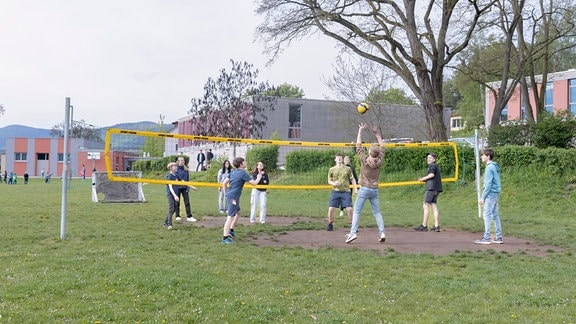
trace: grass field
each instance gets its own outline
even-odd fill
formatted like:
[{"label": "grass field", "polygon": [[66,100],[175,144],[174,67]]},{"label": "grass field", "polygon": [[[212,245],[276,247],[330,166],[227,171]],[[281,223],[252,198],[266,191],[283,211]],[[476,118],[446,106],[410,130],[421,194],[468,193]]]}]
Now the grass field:
[{"label": "grass field", "polygon": [[[278,322],[301,323],[496,323],[576,323],[575,261],[576,192],[568,177],[560,179],[536,172],[504,173],[501,212],[504,235],[535,239],[537,243],[557,245],[568,251],[543,257],[495,252],[455,253],[449,256],[406,255],[391,251],[383,254],[355,249],[264,248],[242,242],[241,235],[234,246],[220,245],[221,228],[205,228],[177,224],[171,232],[161,226],[167,209],[164,185],[145,185],[146,204],[91,203],[91,182],[73,178],[68,195],[66,240],[60,240],[61,200],[61,182],[55,178],[49,185],[36,178],[27,185],[0,185],[0,323],[257,323]],[[442,227],[481,233],[483,225],[478,217],[473,184],[447,184],[439,203]],[[272,191],[268,198],[268,215],[317,217],[323,228],[328,194],[324,191]],[[387,226],[413,227],[421,221],[422,186],[381,189],[381,205]],[[217,212],[215,188],[201,188],[191,196],[194,215],[198,218]],[[245,191],[241,204],[246,215],[249,193]],[[364,225],[373,225],[373,217],[362,217]],[[270,225],[264,231],[291,230]]]}]

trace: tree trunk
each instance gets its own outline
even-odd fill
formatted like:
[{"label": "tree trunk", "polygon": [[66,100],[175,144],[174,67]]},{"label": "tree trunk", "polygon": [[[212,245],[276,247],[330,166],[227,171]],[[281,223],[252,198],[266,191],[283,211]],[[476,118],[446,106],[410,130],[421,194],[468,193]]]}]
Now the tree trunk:
[{"label": "tree trunk", "polygon": [[433,142],[443,142],[447,141],[447,135],[446,126],[444,122],[444,108],[442,104],[431,104],[423,103],[423,106],[430,138]]}]

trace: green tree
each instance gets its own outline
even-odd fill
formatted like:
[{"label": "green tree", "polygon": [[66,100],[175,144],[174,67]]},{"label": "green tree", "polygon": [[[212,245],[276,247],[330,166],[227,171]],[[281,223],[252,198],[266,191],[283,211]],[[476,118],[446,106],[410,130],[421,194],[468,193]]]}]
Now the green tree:
[{"label": "green tree", "polygon": [[378,1],[374,0],[358,1],[277,0],[258,0],[256,12],[264,16],[264,21],[257,29],[257,34],[266,46],[265,50],[274,60],[282,51],[283,47],[314,32],[319,32],[335,40],[345,48],[357,55],[381,65],[392,71],[403,81],[421,104],[425,113],[431,139],[437,141],[446,141],[448,132],[444,123],[443,86],[444,69],[468,44],[484,14],[491,9],[493,1],[459,0],[441,2],[430,0],[421,2],[412,0],[400,1]]},{"label": "green tree", "polygon": [[[161,137],[156,136],[152,137],[150,136],[146,136],[144,142],[143,146],[142,151],[147,153],[154,157],[160,157],[164,156],[165,148],[165,139]],[[157,125],[157,129],[153,130],[149,128],[145,131],[154,131],[162,133],[167,131],[164,122],[165,116],[161,114],[159,123]]]},{"label": "green tree", "polygon": [[384,104],[412,105],[416,104],[413,99],[406,95],[405,91],[401,89],[395,88],[390,88],[385,90],[373,89],[370,91],[366,99],[367,102],[377,103]]},{"label": "green tree", "polygon": [[303,90],[299,87],[295,85],[291,85],[287,83],[283,83],[275,88],[273,91],[265,92],[261,95],[268,96],[272,96],[290,98],[303,98],[305,95]]}]

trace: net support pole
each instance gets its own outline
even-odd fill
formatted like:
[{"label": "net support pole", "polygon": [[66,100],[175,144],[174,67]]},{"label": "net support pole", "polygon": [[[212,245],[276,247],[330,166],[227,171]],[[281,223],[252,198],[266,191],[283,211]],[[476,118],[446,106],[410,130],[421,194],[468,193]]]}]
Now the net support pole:
[{"label": "net support pole", "polygon": [[62,191],[61,214],[60,237],[61,241],[65,239],[66,231],[66,215],[67,197],[67,193],[68,183],[69,179],[67,175],[68,169],[68,149],[69,151],[68,142],[69,128],[71,112],[70,98],[66,96],[65,105],[65,117],[63,125],[64,127],[64,135],[63,152],[64,158],[62,170]]},{"label": "net support pole", "polygon": [[475,163],[476,167],[475,172],[477,197],[478,213],[478,217],[481,218],[482,216],[482,207],[479,202],[481,197],[480,176],[480,155],[479,148],[481,144],[479,143],[481,142],[479,138],[478,129],[475,129],[475,136],[474,134],[475,142],[474,149]]}]

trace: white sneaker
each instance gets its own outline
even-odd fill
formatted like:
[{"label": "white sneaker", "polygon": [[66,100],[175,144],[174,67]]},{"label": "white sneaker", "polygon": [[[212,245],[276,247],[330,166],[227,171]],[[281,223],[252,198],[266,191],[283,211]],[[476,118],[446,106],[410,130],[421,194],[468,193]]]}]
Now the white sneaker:
[{"label": "white sneaker", "polygon": [[181,217],[176,217],[175,219],[176,221],[180,221],[181,219]]},{"label": "white sneaker", "polygon": [[384,243],[386,239],[386,238],[384,233],[381,233],[379,237],[379,242]]},{"label": "white sneaker", "polygon": [[347,239],[346,237],[345,243],[350,243],[356,239],[357,239],[357,234],[353,233],[349,233],[348,235],[347,233]]},{"label": "white sneaker", "polygon": [[190,222],[195,222],[198,220],[193,217],[187,217],[187,221]]},{"label": "white sneaker", "polygon": [[250,223],[255,223],[255,220],[252,220],[251,218]]},{"label": "white sneaker", "polygon": [[340,218],[341,217],[344,215],[342,209],[339,214]]}]

